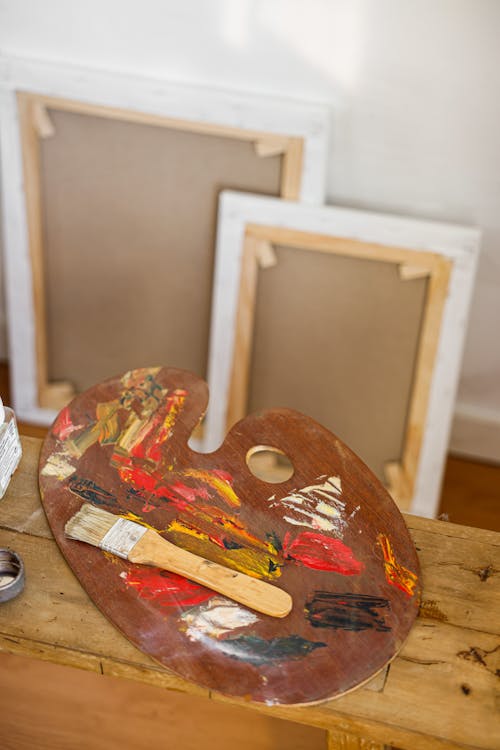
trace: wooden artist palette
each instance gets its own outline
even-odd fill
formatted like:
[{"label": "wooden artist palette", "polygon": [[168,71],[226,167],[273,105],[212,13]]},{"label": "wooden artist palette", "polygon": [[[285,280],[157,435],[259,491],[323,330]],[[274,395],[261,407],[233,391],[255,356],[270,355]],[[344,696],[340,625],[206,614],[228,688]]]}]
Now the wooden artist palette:
[{"label": "wooden artist palette", "polygon": [[[407,636],[418,611],[420,593],[418,560],[413,543],[396,505],[369,469],[335,435],[304,415],[282,408],[247,417],[233,427],[222,446],[212,454],[194,453],[186,444],[208,403],[207,384],[191,373],[172,369],[151,368],[133,371],[95,386],[79,396],[60,413],[43,445],[40,463],[41,496],[54,536],[71,567],[97,606],[135,645],[172,671],[207,688],[269,704],[307,704],[339,696],[371,678],[395,656]],[[132,564],[89,545],[64,538],[64,525],[85,501],[154,527],[167,539],[195,553],[282,587],[293,596],[292,613],[281,619],[258,614],[172,573]],[[247,466],[247,455],[257,446],[271,446],[285,452],[295,467],[291,479],[277,484],[256,479]]]}]

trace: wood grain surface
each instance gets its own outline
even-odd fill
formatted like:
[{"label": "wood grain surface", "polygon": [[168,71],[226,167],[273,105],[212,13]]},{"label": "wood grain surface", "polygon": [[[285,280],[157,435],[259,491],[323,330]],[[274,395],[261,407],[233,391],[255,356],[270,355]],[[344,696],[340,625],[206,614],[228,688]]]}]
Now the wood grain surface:
[{"label": "wood grain surface", "polygon": [[[37,472],[41,441],[35,438],[22,438],[23,458],[0,505],[0,546],[12,546],[23,558],[27,572],[26,589],[22,595],[0,607],[0,651],[90,671],[98,678],[108,675],[135,681],[139,690],[144,683],[159,687],[174,697],[180,691],[191,696],[203,696],[207,702],[222,701],[229,709],[244,705],[259,713],[327,729],[336,737],[345,732],[409,750],[461,750],[465,747],[495,750],[500,744],[500,729],[497,719],[500,628],[496,615],[500,604],[500,534],[407,515],[405,519],[418,552],[422,569],[423,598],[418,617],[403,648],[388,670],[348,695],[318,706],[298,707],[273,706],[220,697],[218,693],[197,686],[158,666],[153,660],[130,644],[98,611],[65,562],[53,538],[39,499]],[[26,722],[30,712],[25,706]],[[5,686],[11,685],[5,674]]]},{"label": "wood grain surface", "polygon": [[[128,372],[82,393],[60,414],[44,444],[40,460],[40,488],[51,529],[68,563],[98,607],[135,645],[175,673],[211,690],[268,704],[308,704],[341,695],[373,677],[397,654],[416,618],[420,597],[417,555],[401,514],[379,481],[341,441],[314,421],[292,410],[272,410],[244,419],[233,428],[221,448],[213,454],[198,454],[188,449],[187,440],[206,409],[207,393],[206,383],[186,371],[154,368]],[[84,500],[153,527],[172,542],[206,558],[282,587],[293,597],[293,611],[281,620],[257,614],[171,573],[132,564],[64,536],[64,525]],[[292,461],[295,473],[285,482],[270,484],[254,477],[246,466],[246,455],[258,444],[280,448]]]}]

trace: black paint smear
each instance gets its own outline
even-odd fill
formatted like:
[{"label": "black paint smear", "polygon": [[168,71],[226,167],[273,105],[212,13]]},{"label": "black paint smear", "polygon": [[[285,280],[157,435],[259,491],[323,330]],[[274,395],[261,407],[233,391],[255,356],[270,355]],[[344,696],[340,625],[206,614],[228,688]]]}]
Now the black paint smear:
[{"label": "black paint smear", "polygon": [[367,595],[347,593],[343,594],[335,594],[318,590],[312,600],[306,603],[305,609],[307,617],[313,627],[327,627],[352,631],[360,631],[373,628],[377,631],[389,631],[391,628],[385,624],[384,617],[376,610],[389,608],[389,601],[383,598]]},{"label": "black paint smear", "polygon": [[268,568],[269,573],[273,573],[283,566],[280,565],[280,564],[274,562],[273,560],[269,559],[269,563]]},{"label": "black paint smear", "polygon": [[309,641],[297,635],[293,635],[286,637],[279,637],[267,640],[254,636],[242,636],[217,641],[217,648],[229,657],[259,666],[271,662],[285,661],[299,659],[304,657],[317,648],[326,647],[327,643]]},{"label": "black paint smear", "polygon": [[72,477],[69,482],[69,487],[72,492],[82,498],[96,505],[112,506],[116,505],[116,497],[112,494],[100,487],[91,480],[76,477]]},{"label": "black paint smear", "polygon": [[272,530],[272,532],[266,534],[266,538],[268,541],[274,548],[279,554],[283,549],[282,543],[276,532]]},{"label": "black paint smear", "polygon": [[236,549],[242,549],[243,545],[235,541],[230,540],[223,537],[222,541],[224,548],[229,550]]},{"label": "black paint smear", "polygon": [[127,500],[135,500],[141,502],[145,502],[149,499],[145,497],[141,491],[135,488],[131,487],[127,489]]}]

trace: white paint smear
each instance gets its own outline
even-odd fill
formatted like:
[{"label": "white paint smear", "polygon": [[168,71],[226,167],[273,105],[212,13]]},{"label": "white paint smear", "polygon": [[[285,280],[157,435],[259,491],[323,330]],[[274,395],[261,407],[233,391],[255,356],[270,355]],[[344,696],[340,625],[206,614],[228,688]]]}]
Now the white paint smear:
[{"label": "white paint smear", "polygon": [[47,476],[53,476],[61,480],[65,479],[76,471],[76,469],[68,460],[68,455],[63,452],[59,453],[55,453],[50,456],[47,461],[41,472],[42,475]]},{"label": "white paint smear", "polygon": [[329,477],[324,482],[294,491],[282,499],[275,502],[274,497],[269,498],[271,506],[282,506],[288,511],[284,518],[291,525],[303,526],[320,531],[330,531],[342,536],[347,523],[344,517],[345,503],[339,498],[342,491],[340,477]]},{"label": "white paint smear", "polygon": [[249,626],[260,620],[255,613],[223,598],[215,597],[206,603],[193,608],[182,615],[182,619],[187,626],[187,635],[192,640],[201,640],[205,637],[217,638],[222,635],[238,628]]}]

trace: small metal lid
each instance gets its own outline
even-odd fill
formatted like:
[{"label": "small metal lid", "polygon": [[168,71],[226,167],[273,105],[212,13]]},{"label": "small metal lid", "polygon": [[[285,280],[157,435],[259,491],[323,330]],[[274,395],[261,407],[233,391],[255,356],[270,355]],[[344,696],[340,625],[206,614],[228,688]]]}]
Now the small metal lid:
[{"label": "small metal lid", "polygon": [[5,602],[15,597],[23,590],[25,578],[24,571],[24,565],[20,556],[12,550],[7,548],[0,548],[0,603]]}]

